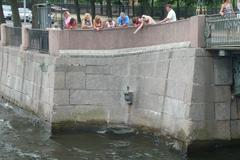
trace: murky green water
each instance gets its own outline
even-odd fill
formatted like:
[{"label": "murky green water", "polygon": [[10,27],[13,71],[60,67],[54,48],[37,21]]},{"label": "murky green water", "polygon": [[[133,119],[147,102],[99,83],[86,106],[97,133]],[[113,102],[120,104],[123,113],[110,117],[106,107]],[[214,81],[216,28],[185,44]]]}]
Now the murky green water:
[{"label": "murky green water", "polygon": [[[50,138],[49,128],[41,123],[38,118],[18,108],[9,106],[10,105],[0,105],[0,160],[185,160],[184,156],[168,148],[161,139],[149,137],[145,135],[123,136],[89,133],[83,133],[59,135]],[[190,160],[237,160],[240,150],[236,149],[226,150],[226,149],[218,152],[204,153],[187,159]]]}]

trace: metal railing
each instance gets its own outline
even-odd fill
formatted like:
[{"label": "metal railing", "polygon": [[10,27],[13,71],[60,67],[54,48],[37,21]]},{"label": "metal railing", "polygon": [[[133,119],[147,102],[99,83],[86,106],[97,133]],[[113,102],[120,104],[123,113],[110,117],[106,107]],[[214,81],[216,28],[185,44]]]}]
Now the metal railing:
[{"label": "metal railing", "polygon": [[240,47],[240,18],[234,15],[232,16],[225,17],[218,15],[212,15],[210,16],[206,16],[205,36],[206,44],[207,48],[225,48],[236,47]]},{"label": "metal railing", "polygon": [[49,32],[47,30],[35,29],[29,29],[29,49],[39,50],[39,51],[44,53],[48,53],[49,49]]},{"label": "metal railing", "polygon": [[6,45],[15,46],[21,47],[20,46],[22,42],[22,29],[19,27],[14,27],[6,26]]}]

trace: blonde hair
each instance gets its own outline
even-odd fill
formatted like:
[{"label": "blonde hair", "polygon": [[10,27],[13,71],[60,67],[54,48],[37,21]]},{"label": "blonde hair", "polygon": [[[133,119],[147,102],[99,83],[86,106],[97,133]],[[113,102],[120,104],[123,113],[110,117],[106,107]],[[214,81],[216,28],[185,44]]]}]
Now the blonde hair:
[{"label": "blonde hair", "polygon": [[66,10],[63,14],[69,16],[70,16],[70,13],[67,11]]},{"label": "blonde hair", "polygon": [[82,29],[87,29],[92,28],[92,24],[93,26],[92,22],[92,18],[90,14],[89,13],[85,13],[82,19],[82,24],[81,22],[82,26]]},{"label": "blonde hair", "polygon": [[146,15],[142,15],[142,18],[144,21],[148,20],[149,17]]},{"label": "blonde hair", "polygon": [[89,19],[91,22],[92,18],[92,17],[90,13],[85,13],[83,19],[86,20],[84,19]]},{"label": "blonde hair", "polygon": [[100,16],[96,15],[94,20],[95,24],[99,19],[101,23],[101,21],[102,21]]}]

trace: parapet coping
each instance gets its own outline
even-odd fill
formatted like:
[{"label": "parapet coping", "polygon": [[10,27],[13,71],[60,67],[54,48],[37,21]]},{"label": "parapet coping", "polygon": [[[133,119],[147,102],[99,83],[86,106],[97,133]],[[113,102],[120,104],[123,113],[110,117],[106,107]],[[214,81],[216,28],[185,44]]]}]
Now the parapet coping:
[{"label": "parapet coping", "polygon": [[150,53],[158,51],[164,51],[176,49],[185,48],[190,48],[191,46],[191,42],[187,41],[186,42],[172,43],[157,45],[143,47],[129,48],[118,49],[102,50],[60,50],[59,52],[61,57],[103,57],[119,57],[129,55],[136,55],[141,54]]}]

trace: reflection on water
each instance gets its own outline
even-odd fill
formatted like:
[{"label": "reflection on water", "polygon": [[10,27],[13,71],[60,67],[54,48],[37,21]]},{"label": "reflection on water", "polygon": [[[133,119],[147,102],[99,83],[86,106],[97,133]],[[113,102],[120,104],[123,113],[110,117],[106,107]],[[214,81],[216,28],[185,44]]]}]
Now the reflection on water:
[{"label": "reflection on water", "polygon": [[[166,147],[160,139],[151,137],[144,135],[121,136],[104,134],[89,133],[69,134],[65,134],[57,135],[51,138],[49,128],[41,123],[38,118],[16,107],[12,107],[7,104],[0,105],[0,160],[184,160],[185,158],[180,154]],[[231,150],[232,152],[224,150],[219,153],[208,153],[199,155],[195,155],[188,160],[224,160],[229,159],[233,160],[238,159],[239,150]]]}]

